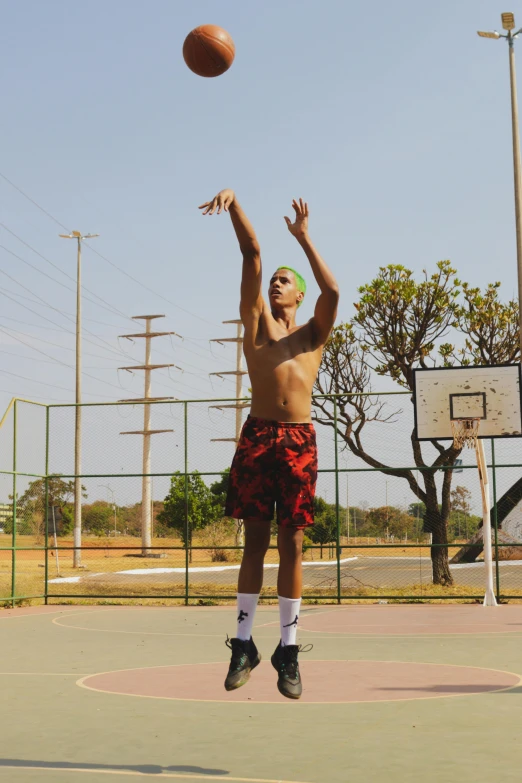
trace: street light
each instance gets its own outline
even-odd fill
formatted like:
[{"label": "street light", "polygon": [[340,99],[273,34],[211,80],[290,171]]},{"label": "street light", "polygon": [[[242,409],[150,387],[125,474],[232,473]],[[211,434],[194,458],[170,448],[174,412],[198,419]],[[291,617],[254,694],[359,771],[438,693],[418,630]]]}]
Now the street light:
[{"label": "street light", "polygon": [[81,246],[82,240],[96,238],[99,234],[91,234],[83,235],[78,231],[73,231],[69,234],[59,234],[61,238],[73,239],[77,241],[77,292],[76,315],[76,376],[75,399],[76,404],[75,411],[75,472],[74,487],[74,537],[73,568],[81,567],[82,512],[81,503],[82,496],[81,477],[81,381],[82,366],[81,345]]},{"label": "street light", "polygon": [[507,41],[509,49],[509,56],[511,99],[512,129],[513,153],[515,208],[515,216],[518,283],[520,351],[522,360],[522,210],[521,197],[522,191],[520,146],[518,112],[514,47],[514,41],[522,31],[522,27],[514,32],[516,26],[513,12],[506,12],[501,15],[502,26],[506,33],[478,31],[479,37],[497,39],[503,38]]}]

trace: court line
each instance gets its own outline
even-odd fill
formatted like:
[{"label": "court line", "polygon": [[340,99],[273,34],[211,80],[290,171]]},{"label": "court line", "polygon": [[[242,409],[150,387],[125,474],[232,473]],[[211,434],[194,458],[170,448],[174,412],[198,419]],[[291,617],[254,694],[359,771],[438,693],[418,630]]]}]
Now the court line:
[{"label": "court line", "polygon": [[[60,676],[67,677],[78,676],[78,673],[67,673],[45,672],[0,672],[0,676]],[[80,676],[91,676],[86,674]],[[0,768],[1,770],[1,763]]]},{"label": "court line", "polygon": [[[300,617],[305,616],[305,618],[311,616],[315,617],[319,615],[327,614],[336,611],[339,607],[334,607],[334,608],[327,610],[316,612],[311,611],[305,613],[302,609]],[[254,625],[254,628],[260,628],[278,624],[279,620],[277,617],[276,619],[264,624]]]},{"label": "court line", "polygon": [[[61,608],[51,612],[40,612],[36,611],[32,612],[27,612],[23,614],[16,614],[11,615],[3,614],[3,612],[0,612],[0,620],[15,619],[26,617],[31,617],[38,616],[45,617],[50,616],[56,614],[68,614],[77,613],[76,611],[77,607],[72,607],[70,610],[68,609]],[[13,611],[10,609],[6,609],[5,612]],[[36,609],[39,607],[33,607]]]},{"label": "court line", "polygon": [[[510,675],[517,678],[517,682],[507,687],[474,693],[444,694],[437,696],[416,697],[401,699],[357,700],[340,702],[336,701],[311,702],[292,700],[274,702],[270,701],[256,702],[250,702],[257,706],[266,705],[284,705],[288,708],[289,703],[309,706],[320,705],[373,704],[413,702],[449,698],[465,698],[477,696],[484,696],[495,693],[505,692],[518,687],[522,684],[522,675],[513,672],[485,667],[415,661],[407,661],[360,659],[313,659],[312,663],[329,663],[333,662],[352,663],[376,663],[409,664],[425,666],[448,667],[486,671]],[[202,664],[171,664],[152,667],[134,667],[126,669],[101,672],[85,676],[76,681],[76,686],[90,691],[107,695],[115,695],[136,698],[155,699],[182,702],[233,704],[246,705],[249,701],[240,701],[234,702],[223,699],[194,699],[163,696],[154,696],[99,689],[85,684],[85,680],[94,677],[132,671],[143,671],[164,668],[178,668],[182,666],[215,665],[221,665],[221,662],[206,662]]]},{"label": "court line", "polygon": [[166,772],[156,773],[146,773],[135,770],[125,770],[89,769],[79,766],[75,766],[71,763],[68,767],[53,766],[17,765],[8,765],[0,764],[0,769],[41,771],[66,772],[113,775],[143,777],[153,777],[156,779],[173,779],[185,781],[198,780],[212,781],[221,780],[231,781],[231,783],[305,783],[302,781],[292,781],[280,779],[248,778],[226,775],[221,775],[186,773],[188,774]]},{"label": "court line", "polygon": [[[520,635],[522,631],[488,631],[464,633],[455,632],[443,633],[404,633],[398,634],[386,633],[361,633],[315,630],[299,627],[299,633],[309,633],[314,634],[316,639],[332,640],[362,638],[377,638],[381,639],[396,638],[403,638],[418,639],[464,637],[473,638],[483,638],[504,636],[508,638]],[[128,635],[136,635],[173,636],[197,638],[222,638],[224,632],[212,634],[176,632],[158,632],[92,628],[81,626],[70,625],[59,622],[59,618],[53,618],[52,623],[60,627],[75,630],[80,630],[95,633],[114,633]],[[277,619],[268,623],[256,626],[257,629],[277,625]],[[271,636],[257,636],[258,639],[271,639]],[[98,610],[92,612],[76,613],[78,614],[91,614]]]},{"label": "court line", "polygon": [[81,626],[72,626],[53,621],[53,624],[67,629],[87,631],[93,633],[115,633],[129,635],[137,635],[174,636],[182,636],[208,638],[223,638],[225,632],[213,634],[167,632],[133,631],[113,629],[106,629],[92,628]]},{"label": "court line", "polygon": [[[474,637],[479,636],[483,637],[503,635],[510,636],[515,636],[522,633],[522,631],[509,631],[501,630],[497,631],[493,630],[489,631],[465,632],[454,632],[424,633],[420,632],[402,633],[388,633],[385,631],[381,633],[373,632],[362,632],[356,633],[350,630],[343,632],[338,630],[334,631],[322,630],[315,630],[299,626],[299,633],[326,634],[325,639],[330,635],[337,634],[337,638],[348,637],[363,637],[367,636],[384,638],[403,637],[407,636],[420,638],[461,636],[466,637]],[[380,626],[375,624],[376,628],[385,628],[388,626]],[[422,626],[430,624],[422,624]]]}]

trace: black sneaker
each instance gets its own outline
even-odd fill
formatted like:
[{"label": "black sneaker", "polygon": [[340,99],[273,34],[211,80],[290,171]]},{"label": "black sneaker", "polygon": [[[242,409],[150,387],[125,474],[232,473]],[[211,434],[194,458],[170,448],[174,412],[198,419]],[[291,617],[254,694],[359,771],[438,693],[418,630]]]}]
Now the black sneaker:
[{"label": "black sneaker", "polygon": [[299,699],[302,694],[302,682],[299,669],[298,658],[298,652],[307,652],[311,650],[313,645],[308,645],[304,647],[297,645],[292,645],[282,646],[281,641],[273,654],[271,660],[273,666],[279,674],[277,685],[279,692],[285,697],[293,699]]},{"label": "black sneaker", "polygon": [[249,680],[251,671],[261,662],[261,657],[252,638],[246,641],[235,638],[230,639],[227,637],[226,644],[232,652],[231,660],[228,673],[225,682],[225,689],[228,691],[234,690],[242,686]]}]

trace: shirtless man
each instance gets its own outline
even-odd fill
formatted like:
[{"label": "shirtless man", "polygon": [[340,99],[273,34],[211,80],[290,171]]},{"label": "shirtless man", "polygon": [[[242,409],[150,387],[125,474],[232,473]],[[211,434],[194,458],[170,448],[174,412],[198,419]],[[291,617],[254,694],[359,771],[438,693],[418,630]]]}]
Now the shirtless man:
[{"label": "shirtless man", "polygon": [[270,661],[278,672],[278,690],[288,698],[298,699],[302,692],[296,637],[302,590],[302,549],[304,530],[312,524],[317,467],[317,452],[315,432],[311,419],[311,396],[325,344],[335,321],[339,294],[336,280],[310,240],[308,232],[308,205],[301,199],[293,201],[295,222],[285,217],[288,229],[304,250],[320,290],[313,318],[303,325],[297,326],[294,318],[306,292],[306,284],[298,273],[285,266],[278,267],[270,280],[268,305],[263,298],[260,247],[253,228],[232,191],[226,189],[200,207],[205,216],[229,212],[243,257],[240,312],[244,328],[244,348],[252,389],[251,413],[245,422],[232,465],[225,514],[244,521],[245,549],[239,574],[237,636],[226,642],[233,652],[224,688],[232,690],[244,685],[261,659],[252,637],[254,616],[263,582],[263,563],[270,541],[270,524],[276,507],[280,564],[277,583],[280,615],[281,639]]}]

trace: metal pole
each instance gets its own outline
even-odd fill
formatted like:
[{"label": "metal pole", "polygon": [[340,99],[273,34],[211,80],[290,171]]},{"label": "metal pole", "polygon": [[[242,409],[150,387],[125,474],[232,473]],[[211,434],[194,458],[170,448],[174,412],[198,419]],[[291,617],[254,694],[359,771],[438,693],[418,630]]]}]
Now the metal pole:
[{"label": "metal pole", "polygon": [[185,519],[185,605],[188,605],[189,593],[189,530],[188,507],[188,431],[187,427],[188,423],[188,417],[187,404],[185,401],[184,406],[184,491]]},{"label": "metal pole", "polygon": [[388,510],[388,483],[386,480],[386,532],[389,539],[389,534],[388,532],[390,524],[390,514]]},{"label": "metal pole", "polygon": [[495,446],[494,440],[492,437],[491,442],[492,476],[493,474],[493,511],[494,533],[494,537],[496,568],[496,584],[497,600],[500,601],[500,579],[499,558],[498,535],[498,516],[497,503],[496,480],[496,469]]},{"label": "metal pole", "polygon": [[52,507],[53,527],[53,536],[55,552],[56,568],[56,573],[58,577],[60,576],[59,569],[59,557],[58,550],[57,533],[56,528],[55,509],[54,502]]},{"label": "metal pole", "polygon": [[[46,408],[46,425],[45,448],[45,551],[44,602],[46,606],[48,603],[48,581],[49,539],[48,535],[49,521],[48,509],[49,499],[49,488],[48,484],[49,480],[49,422],[50,410],[48,406]],[[56,550],[56,557],[58,554]]]},{"label": "metal pole", "polygon": [[349,496],[349,474],[346,474],[346,510],[347,538],[347,542],[349,545],[350,531],[350,519]]},{"label": "metal pole", "polygon": [[341,580],[340,557],[341,553],[340,544],[340,530],[339,507],[339,481],[338,458],[338,443],[337,420],[337,399],[334,399],[334,433],[335,455],[335,494],[336,516],[336,548],[337,570],[337,603],[341,604]]},{"label": "metal pole", "polygon": [[16,596],[16,548],[17,534],[16,530],[17,522],[17,439],[17,401],[15,400],[13,408],[13,496],[13,505],[12,503],[13,515],[12,542],[12,577],[11,581],[12,601],[12,606],[16,606],[15,594]]},{"label": "metal pole", "polygon": [[492,550],[489,485],[487,465],[485,456],[483,440],[479,438],[476,445],[476,455],[481,488],[483,515],[483,544],[484,560],[486,575],[486,590],[483,603],[484,606],[496,606],[497,602],[495,596],[493,584]]},{"label": "metal pole", "polygon": [[517,96],[514,43],[514,38],[509,30],[508,39],[510,78],[511,102],[513,149],[514,179],[515,211],[516,233],[517,261],[518,283],[520,344],[521,356],[522,360],[522,221],[521,198],[522,189],[521,184],[521,160]]},{"label": "metal pole", "polygon": [[76,378],[75,399],[76,403],[75,410],[75,458],[74,503],[74,540],[73,563],[74,568],[80,567],[82,559],[81,547],[82,543],[82,509],[81,505],[82,497],[81,463],[82,429],[82,410],[81,406],[82,396],[81,382],[82,364],[81,339],[81,321],[82,317],[81,304],[81,237],[77,237],[77,287],[76,318]]},{"label": "metal pole", "polygon": [[[151,435],[149,434],[151,418],[151,406],[147,403],[144,407],[143,464],[142,493],[142,553],[144,556],[150,554],[152,542],[151,536]],[[147,369],[151,363],[151,320],[147,318],[146,323],[145,352],[145,368],[144,375],[145,379],[144,398],[149,399],[151,395],[151,370]]]}]

